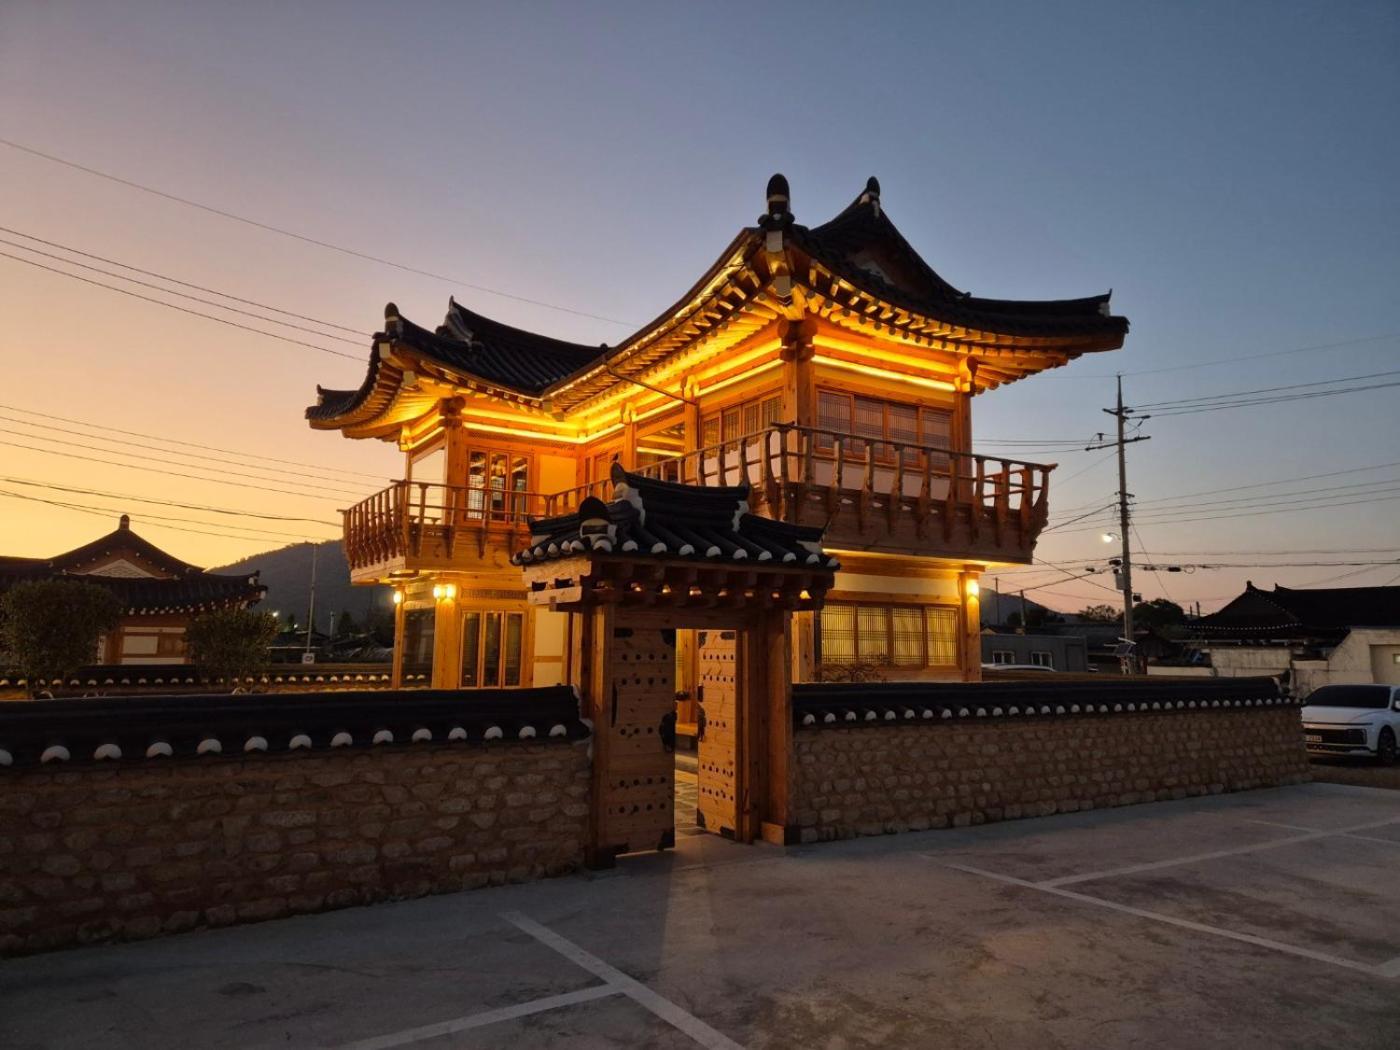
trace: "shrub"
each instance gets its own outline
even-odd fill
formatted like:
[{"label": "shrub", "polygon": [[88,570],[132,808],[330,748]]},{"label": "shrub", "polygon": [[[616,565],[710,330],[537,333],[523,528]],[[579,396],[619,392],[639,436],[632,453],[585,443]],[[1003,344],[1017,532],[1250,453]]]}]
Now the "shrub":
[{"label": "shrub", "polygon": [[268,659],[268,649],[279,629],[277,619],[270,614],[249,609],[223,609],[204,614],[192,621],[186,634],[193,662],[208,676],[233,681],[250,676],[264,667]]},{"label": "shrub", "polygon": [[96,584],[65,580],[21,581],[0,597],[0,645],[28,681],[31,695],[37,695],[48,681],[69,676],[82,667],[97,661],[97,645],[101,635],[117,627],[123,606],[112,592]]}]

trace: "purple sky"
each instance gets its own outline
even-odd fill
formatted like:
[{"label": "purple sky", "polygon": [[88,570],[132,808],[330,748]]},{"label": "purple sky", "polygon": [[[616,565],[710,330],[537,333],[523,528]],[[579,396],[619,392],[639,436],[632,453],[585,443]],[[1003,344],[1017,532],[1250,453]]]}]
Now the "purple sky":
[{"label": "purple sky", "polygon": [[[583,342],[617,341],[629,328],[474,291],[470,283],[634,323],[673,301],[761,209],[768,174],[787,174],[799,222],[824,222],[877,174],[888,213],[929,262],[955,285],[989,297],[1069,297],[1114,289],[1114,307],[1134,322],[1126,348],[979,398],[973,419],[980,450],[1012,453],[992,439],[1085,439],[1108,426],[1113,372],[1123,370],[1130,404],[1400,370],[1400,142],[1400,8],[1393,3],[1287,4],[508,4],[83,4],[13,0],[0,7],[0,137],[265,222],[461,279],[449,284],[309,246],[0,147],[0,225],[369,333],[392,298],[409,317],[436,324],[450,295],[504,321]],[[356,359],[337,358],[194,318],[0,258],[1,442],[84,439],[21,424],[20,408],[285,460],[287,493],[268,493],[0,446],[0,476],[324,520],[399,471],[391,449],[309,431],[300,416],[316,385],[358,385],[368,346],[326,342]],[[1149,421],[1131,452],[1131,488],[1143,502],[1140,543],[1161,562],[1378,561],[1400,557],[1400,466],[1178,500],[1214,520],[1169,524],[1146,501],[1400,462],[1400,402],[1394,389]],[[0,496],[0,552],[39,555],[78,545],[106,526],[103,517]],[[1214,607],[1244,584],[1329,582],[1350,567],[1230,568],[1138,580],[1141,592]],[[194,562],[224,562],[276,543],[174,532],[142,514],[202,515],[71,493],[57,498],[131,512],[144,533]],[[1104,452],[1025,453],[1058,463],[1051,518],[1110,502],[1117,478]],[[1103,562],[1106,513],[1046,535],[1040,554],[1072,567]],[[1335,507],[1296,512],[1214,501],[1274,497],[1338,485]],[[1030,592],[1061,609],[1112,598],[1102,577]],[[1202,368],[1160,369],[1377,336],[1385,339]],[[1362,570],[1339,584],[1388,583],[1400,573],[1398,564]],[[1002,588],[1051,582],[1046,572],[1003,576]],[[283,524],[268,528],[330,537],[336,529]],[[55,493],[0,481],[0,492]],[[1261,551],[1346,551],[1265,557]]]}]

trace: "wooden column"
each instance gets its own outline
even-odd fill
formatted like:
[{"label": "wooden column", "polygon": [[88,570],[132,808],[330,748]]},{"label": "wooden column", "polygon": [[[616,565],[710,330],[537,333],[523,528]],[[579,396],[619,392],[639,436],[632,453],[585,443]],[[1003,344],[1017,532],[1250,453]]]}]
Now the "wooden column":
[{"label": "wooden column", "polygon": [[582,692],[581,713],[593,724],[589,837],[584,863],[591,868],[613,867],[616,855],[603,842],[605,820],[604,811],[607,795],[607,775],[610,769],[610,734],[602,729],[607,725],[606,699],[611,681],[614,608],[604,603],[586,610],[579,616],[582,665]]},{"label": "wooden column", "polygon": [[751,679],[759,691],[748,698],[757,712],[760,732],[754,748],[763,767],[755,781],[755,789],[762,792],[759,833],[764,840],[777,844],[790,844],[798,841],[792,804],[794,757],[790,670],[792,663],[790,617],[785,609],[767,609],[748,633],[753,637],[757,666]]},{"label": "wooden column", "polygon": [[441,597],[435,601],[434,652],[431,686],[436,689],[458,689],[461,683],[462,642],[459,597]]},{"label": "wooden column", "polygon": [[785,323],[782,330],[782,346],[780,357],[783,362],[782,421],[812,427],[816,422],[816,398],[814,368],[812,361],[815,351],[812,341],[816,326],[814,319],[810,318]]},{"label": "wooden column", "polygon": [[957,580],[962,618],[961,643],[959,647],[959,659],[962,681],[978,682],[982,680],[981,659],[980,595],[973,592],[980,591],[980,568],[975,566],[967,566],[958,575]]},{"label": "wooden column", "polygon": [[[405,645],[404,627],[405,623],[405,610],[403,600],[394,604],[394,637],[395,641],[391,661],[391,686],[395,689],[402,689],[403,664]],[[406,600],[406,596],[402,592],[396,591],[400,595]]]}]

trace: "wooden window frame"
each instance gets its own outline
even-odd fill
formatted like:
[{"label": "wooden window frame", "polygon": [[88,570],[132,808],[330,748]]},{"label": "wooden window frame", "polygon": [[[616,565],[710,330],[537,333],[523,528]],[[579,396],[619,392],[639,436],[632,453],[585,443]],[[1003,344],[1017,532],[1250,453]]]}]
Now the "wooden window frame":
[{"label": "wooden window frame", "polygon": [[[872,662],[861,650],[861,610],[883,612],[885,640],[883,655],[877,665],[907,670],[954,670],[960,668],[958,637],[962,611],[957,604],[937,602],[881,602],[836,600],[827,602],[825,608],[840,607],[853,609],[853,639],[851,665]],[[896,609],[918,610],[920,615],[919,645],[922,658],[920,662],[898,662],[894,613]],[[951,663],[933,661],[930,642],[931,615],[948,613],[953,613],[954,629]],[[818,656],[818,663],[831,662],[822,654],[821,633],[821,611],[814,618],[814,648]]]},{"label": "wooden window frame", "polygon": [[[875,448],[875,462],[888,465],[896,461],[892,445],[910,443],[922,446],[932,445],[926,424],[927,417],[937,412],[945,421],[947,446],[940,455],[934,455],[931,465],[937,471],[950,472],[954,441],[954,409],[852,391],[818,387],[816,393],[818,418],[815,422],[818,432],[814,446],[819,455],[835,456],[835,442],[822,432],[828,429],[823,422],[821,406],[823,397],[844,399],[848,404],[846,433],[851,435],[844,441],[847,453],[863,459],[867,443]],[[877,440],[870,436],[859,436],[855,433],[858,401],[879,403],[882,410],[881,438]],[[892,409],[913,410],[916,435],[913,440],[893,437],[891,429]],[[904,462],[907,467],[921,468],[925,457],[923,450],[914,451],[906,447]]]},{"label": "wooden window frame", "polygon": [[[463,608],[460,612],[461,660],[460,687],[464,689],[514,688],[521,686],[525,673],[526,643],[526,614],[523,610],[500,607]],[[494,676],[487,676],[492,656],[486,649],[493,619],[495,624]],[[510,625],[512,621],[518,624],[515,639],[515,673],[511,682]],[[474,625],[475,640],[471,643],[472,652],[468,652],[468,631]]]}]

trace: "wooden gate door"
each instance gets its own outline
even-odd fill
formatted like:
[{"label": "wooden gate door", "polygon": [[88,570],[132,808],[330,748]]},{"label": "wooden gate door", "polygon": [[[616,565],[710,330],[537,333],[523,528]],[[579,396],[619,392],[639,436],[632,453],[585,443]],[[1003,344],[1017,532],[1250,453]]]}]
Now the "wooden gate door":
[{"label": "wooden gate door", "polygon": [[665,848],[674,845],[674,744],[675,632],[649,628],[613,627],[607,695],[603,696],[600,724],[595,724],[595,733],[607,735],[598,755],[605,765],[601,787],[599,823],[599,845],[602,850],[618,853]]},{"label": "wooden gate door", "polygon": [[697,823],[706,830],[733,837],[738,826],[738,686],[737,633],[733,630],[697,630],[698,696],[702,723],[697,741],[698,787]]}]

